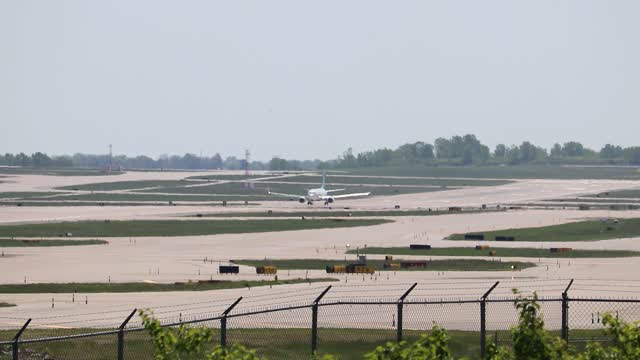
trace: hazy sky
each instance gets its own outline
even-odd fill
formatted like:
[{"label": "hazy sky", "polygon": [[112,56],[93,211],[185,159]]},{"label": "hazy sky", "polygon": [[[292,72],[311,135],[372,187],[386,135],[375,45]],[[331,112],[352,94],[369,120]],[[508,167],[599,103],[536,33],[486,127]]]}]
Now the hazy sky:
[{"label": "hazy sky", "polygon": [[246,147],[261,161],[275,155],[291,158],[333,158],[350,146],[359,151],[458,134],[474,133],[487,145],[519,143],[525,139],[549,148],[556,141],[576,140],[596,149],[607,143],[640,146],[640,1],[575,0],[487,1],[374,1],[235,0],[221,1],[59,1],[0,0],[0,152],[105,153],[112,142],[116,154],[182,154],[186,152],[241,156]]}]

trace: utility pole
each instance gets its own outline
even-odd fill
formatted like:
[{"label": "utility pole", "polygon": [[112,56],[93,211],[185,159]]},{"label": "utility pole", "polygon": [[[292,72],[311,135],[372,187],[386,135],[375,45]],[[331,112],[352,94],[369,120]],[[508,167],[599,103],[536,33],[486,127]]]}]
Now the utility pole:
[{"label": "utility pole", "polygon": [[109,144],[109,157],[108,172],[110,173],[112,171],[113,167],[113,157],[112,148],[112,144]]}]

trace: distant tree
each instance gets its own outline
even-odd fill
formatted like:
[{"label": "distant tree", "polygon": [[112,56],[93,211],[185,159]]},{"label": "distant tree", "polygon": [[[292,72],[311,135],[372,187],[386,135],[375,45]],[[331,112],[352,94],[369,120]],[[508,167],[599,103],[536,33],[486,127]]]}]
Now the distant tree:
[{"label": "distant tree", "polygon": [[234,156],[230,156],[225,159],[223,163],[223,167],[224,169],[233,170],[238,170],[242,169],[242,166],[241,161]]},{"label": "distant tree", "polygon": [[223,161],[221,155],[218,153],[215,154],[215,155],[211,157],[211,168],[216,169],[221,169],[223,166]]},{"label": "distant tree", "polygon": [[287,170],[288,168],[288,161],[279,157],[275,156],[270,160],[269,167],[270,170]]},{"label": "distant tree", "polygon": [[428,161],[434,158],[433,146],[420,141],[413,143],[408,143],[400,146],[396,151],[400,158],[411,163]]},{"label": "distant tree", "polygon": [[10,153],[6,153],[2,158],[2,165],[9,166],[14,166],[15,164],[15,157],[14,155]]},{"label": "distant tree", "polygon": [[505,158],[507,149],[505,145],[503,144],[497,144],[494,151],[494,158],[496,158],[498,160],[502,160]]},{"label": "distant tree", "polygon": [[435,147],[436,155],[438,159],[448,159],[452,158],[451,147],[451,143],[448,139],[442,138],[437,138],[435,141]]},{"label": "distant tree", "polygon": [[21,152],[22,153],[17,154],[15,157],[14,165],[22,166],[24,167],[33,165],[32,164],[32,158],[27,155]]},{"label": "distant tree", "polygon": [[610,144],[606,144],[600,151],[599,156],[603,159],[618,159],[623,157],[624,153],[623,149],[619,146],[615,146]]},{"label": "distant tree", "polygon": [[187,153],[183,156],[182,163],[183,164],[181,168],[192,169],[197,169],[201,168],[200,163],[200,158],[194,154],[188,153]]},{"label": "distant tree", "polygon": [[563,155],[562,147],[559,143],[555,143],[552,148],[550,152],[550,156],[553,158],[561,158]]},{"label": "distant tree", "polygon": [[584,148],[582,144],[578,142],[572,141],[565,143],[562,148],[562,155],[566,157],[579,157],[584,156]]},{"label": "distant tree", "polygon": [[69,156],[57,156],[52,158],[52,166],[57,167],[73,167],[73,162],[71,157]]},{"label": "distant tree", "polygon": [[52,161],[50,157],[47,155],[41,152],[37,152],[33,154],[32,154],[31,158],[32,158],[31,162],[34,167],[46,167],[51,166]]},{"label": "distant tree", "polygon": [[520,146],[520,159],[519,157],[520,162],[524,163],[529,162],[535,160],[536,156],[536,147],[528,141],[524,141]]},{"label": "distant tree", "polygon": [[626,162],[632,165],[640,165],[640,147],[628,147],[630,148],[625,148],[623,152],[624,154],[624,158]]}]

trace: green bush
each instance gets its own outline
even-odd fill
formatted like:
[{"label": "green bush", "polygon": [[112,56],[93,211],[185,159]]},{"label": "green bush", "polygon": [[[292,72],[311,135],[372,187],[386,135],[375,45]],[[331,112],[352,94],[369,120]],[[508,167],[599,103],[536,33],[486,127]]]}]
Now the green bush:
[{"label": "green bush", "polygon": [[403,341],[399,343],[389,342],[384,346],[379,346],[373,351],[365,355],[366,360],[406,360],[410,359],[415,360],[419,359],[430,360],[453,360],[453,357],[449,349],[448,344],[449,338],[446,330],[434,326],[430,335],[422,335],[421,338],[412,344]]},{"label": "green bush", "polygon": [[228,347],[215,346],[208,354],[204,349],[203,345],[210,342],[212,337],[212,331],[208,328],[191,328],[181,325],[177,328],[162,327],[159,321],[153,317],[151,311],[140,310],[139,313],[145,327],[151,336],[154,347],[156,360],[177,360],[196,359],[219,360],[260,360],[261,358],[256,355],[254,351],[249,350],[238,344]]}]

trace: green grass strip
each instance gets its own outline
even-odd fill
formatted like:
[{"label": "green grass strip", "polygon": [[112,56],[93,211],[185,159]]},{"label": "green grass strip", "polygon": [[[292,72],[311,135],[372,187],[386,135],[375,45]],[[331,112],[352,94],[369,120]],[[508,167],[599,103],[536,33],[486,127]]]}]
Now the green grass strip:
[{"label": "green grass strip", "polygon": [[2,199],[13,198],[21,199],[32,198],[39,198],[45,196],[58,195],[62,195],[67,193],[59,192],[0,192],[0,198]]},{"label": "green grass strip", "polygon": [[4,302],[0,302],[0,308],[10,307],[14,307],[17,305],[10,303]]},{"label": "green grass strip", "polygon": [[[429,259],[423,259],[428,261],[426,268],[415,268],[395,270],[390,271],[504,271],[511,270],[513,266],[518,269],[523,269],[536,266],[535,264],[526,262],[504,262],[491,260],[461,259],[431,260]],[[313,270],[324,269],[329,265],[345,265],[351,263],[358,262],[354,259],[348,260],[296,259],[269,259],[265,260],[233,260],[232,262],[240,265],[253,266],[263,266],[268,265],[275,266],[283,270]],[[384,260],[368,260],[367,265],[373,266],[378,270],[383,271]],[[402,262],[402,259],[395,259],[391,262],[397,263]]]},{"label": "green grass strip", "polygon": [[368,226],[392,222],[391,220],[377,219],[328,219],[312,220],[289,219],[285,220],[145,220],[123,221],[91,221],[12,225],[0,226],[0,237],[47,237],[64,236],[83,237],[125,237],[148,236],[188,236],[239,233],[249,233],[283,231]]},{"label": "green grass strip", "polygon": [[[389,325],[388,329],[342,328],[318,327],[318,355],[327,354],[338,354],[340,360],[362,360],[365,353],[373,351],[375,347],[396,339],[396,331],[393,327],[392,316],[396,308],[384,307],[360,307],[360,309],[369,309],[379,315],[379,323]],[[244,328],[236,326],[229,330],[230,343],[237,342],[257,351],[258,355],[273,359],[309,359],[311,330],[309,326],[302,328]],[[117,335],[104,335],[91,337],[57,341],[23,344],[19,347],[32,357],[38,355],[54,359],[78,358],[82,354],[90,354],[90,359],[114,359],[114,351],[117,347]],[[449,346],[454,358],[474,360],[479,359],[480,351],[480,332],[473,331],[448,330]],[[149,359],[153,353],[153,346],[147,331],[126,332],[125,339],[125,359]],[[34,329],[28,329],[22,337],[24,339],[71,335],[96,332],[96,329]],[[571,328],[570,338],[610,338],[603,329],[583,330]],[[431,318],[425,318],[424,328],[420,330],[403,329],[403,338],[409,342],[415,342],[421,334],[428,333],[432,325]],[[219,344],[220,330],[212,326],[212,340],[204,346],[208,350]],[[490,331],[490,336],[497,335],[500,340],[510,340],[512,336],[509,330]],[[12,340],[16,330],[0,330],[0,339]],[[438,306],[441,311],[455,311],[461,307],[457,305]],[[554,337],[559,337],[559,331],[546,331]],[[435,320],[446,328],[446,323]],[[585,346],[577,342],[577,348]]]},{"label": "green grass strip", "polygon": [[398,255],[445,256],[463,256],[472,257],[476,256],[481,257],[491,256],[489,251],[495,251],[497,257],[517,257],[540,258],[606,258],[629,257],[640,256],[640,252],[635,251],[617,250],[573,250],[566,252],[552,252],[548,249],[530,248],[517,248],[491,247],[490,249],[478,250],[473,247],[468,247],[464,248],[458,247],[433,248],[428,250],[420,249],[411,249],[408,247],[369,247],[365,249],[346,251],[350,254],[358,253],[363,254]]},{"label": "green grass strip", "polygon": [[450,211],[407,210],[371,211],[350,211],[346,210],[340,211],[332,211],[310,211],[288,212],[250,212],[216,213],[193,215],[191,216],[202,217],[222,218],[233,217],[303,217],[301,216],[310,217],[390,217],[413,216],[431,216],[457,214],[463,214],[487,212],[495,212],[495,210],[476,210]]},{"label": "green grass strip", "polygon": [[[494,240],[495,236],[514,236],[514,241],[549,242],[594,241],[623,238],[628,238],[640,236],[640,219],[636,218],[632,219],[620,219],[617,223],[611,220],[605,221],[585,221],[542,227],[498,230],[499,231],[471,232],[474,234],[480,234],[484,235],[485,240]],[[452,234],[447,239],[456,240],[464,240],[464,234]]]},{"label": "green grass strip", "polygon": [[57,188],[57,189],[68,190],[97,191],[128,190],[151,187],[172,186],[182,186],[198,184],[199,183],[194,181],[174,180],[138,180],[134,181],[126,181],[108,182],[66,186]]},{"label": "green grass strip", "polygon": [[136,282],[137,283],[50,283],[28,284],[6,284],[0,285],[0,293],[7,294],[25,294],[48,293],[114,293],[147,292],[190,291],[201,291],[266,286],[320,282],[339,281],[332,278],[308,279],[272,280],[238,281],[224,280],[220,280],[197,282],[185,282],[170,284],[160,284]]},{"label": "green grass strip", "polygon": [[44,247],[67,246],[96,245],[108,244],[108,242],[104,240],[92,239],[94,240],[24,240],[4,239],[0,239],[0,247]]}]

